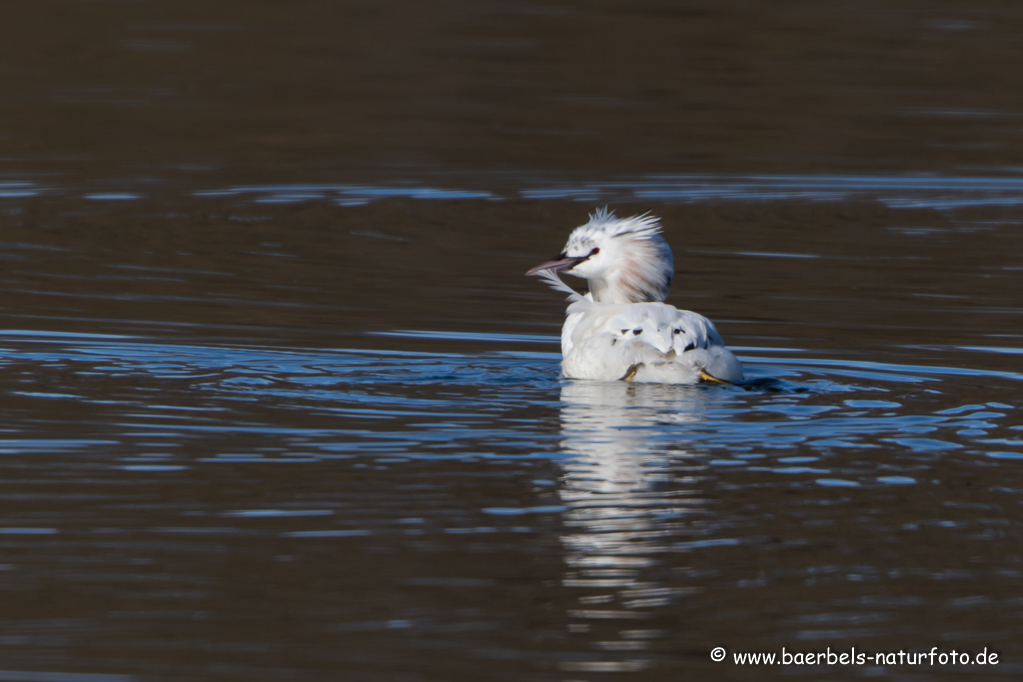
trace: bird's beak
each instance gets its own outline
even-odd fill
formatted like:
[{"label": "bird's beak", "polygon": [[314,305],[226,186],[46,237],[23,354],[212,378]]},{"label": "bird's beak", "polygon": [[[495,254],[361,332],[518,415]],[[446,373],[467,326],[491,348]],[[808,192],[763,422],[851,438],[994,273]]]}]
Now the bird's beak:
[{"label": "bird's beak", "polygon": [[587,257],[569,257],[563,253],[548,261],[527,271],[526,275],[535,275],[542,271],[547,270],[554,272],[569,270],[587,259]]}]

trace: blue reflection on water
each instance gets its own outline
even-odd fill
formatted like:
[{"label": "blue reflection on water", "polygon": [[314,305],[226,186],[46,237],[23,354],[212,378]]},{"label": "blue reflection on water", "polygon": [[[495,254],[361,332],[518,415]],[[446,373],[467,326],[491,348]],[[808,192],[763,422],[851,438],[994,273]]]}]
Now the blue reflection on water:
[{"label": "blue reflection on water", "polygon": [[[363,183],[242,185],[191,191],[193,197],[236,197],[259,204],[290,204],[311,201],[328,201],[344,206],[362,205],[382,199],[395,198],[454,201],[467,200],[494,201],[519,198],[535,200],[563,199],[586,202],[624,202],[633,201],[666,203],[739,202],[787,200],[820,201],[876,200],[894,208],[928,208],[948,210],[970,207],[1023,206],[1023,178],[1012,176],[870,175],[654,175],[626,177],[615,181],[568,181],[553,179],[538,184],[534,174],[513,177],[476,174],[470,178],[450,172],[442,182],[416,180],[375,185]],[[142,196],[132,189],[107,182],[101,189],[91,188],[80,189],[22,179],[0,182],[0,198],[20,198],[42,196],[76,196],[91,200],[114,201],[134,200]],[[773,254],[779,257],[808,257],[802,254]]]},{"label": "blue reflection on water", "polygon": [[[264,448],[203,459],[281,457],[294,449],[304,460],[355,454],[427,458],[470,452],[478,456],[562,456],[559,433],[537,423],[537,409],[555,416],[573,407],[575,396],[602,386],[604,402],[623,387],[559,380],[554,337],[412,331],[386,333],[405,337],[407,341],[449,339],[458,352],[364,349],[300,349],[263,346],[171,344],[107,335],[40,333],[13,330],[2,334],[8,346],[0,351],[0,363],[9,369],[29,365],[45,389],[26,379],[17,393],[24,401],[76,401],[99,406],[123,439],[158,441],[171,448],[184,439],[204,434],[251,433],[274,437]],[[792,474],[794,461],[763,461],[749,455],[779,453],[824,458],[805,470],[809,475],[837,466],[832,453],[886,447],[912,454],[961,451],[1003,459],[1022,443],[1004,433],[1018,413],[1011,405],[1023,375],[1015,372],[820,358],[793,349],[743,348],[740,352],[752,379],[747,389],[700,386],[630,387],[629,403],[610,403],[610,410],[640,410],[643,417],[623,427],[647,448],[674,442],[729,465]],[[932,409],[934,390],[963,377],[988,380],[990,402]],[[86,439],[70,443],[9,434],[0,443],[3,449],[91,447],[117,441]],[[139,471],[167,471],[188,461],[133,461],[128,465]],[[110,381],[125,381],[141,388],[110,393]],[[56,367],[64,378],[58,391],[46,377]],[[277,413],[258,417],[249,412],[269,405]],[[862,470],[857,476],[872,480],[883,472]],[[543,342],[553,347],[549,352],[534,349]],[[290,417],[286,414],[309,415],[311,420]]]}]

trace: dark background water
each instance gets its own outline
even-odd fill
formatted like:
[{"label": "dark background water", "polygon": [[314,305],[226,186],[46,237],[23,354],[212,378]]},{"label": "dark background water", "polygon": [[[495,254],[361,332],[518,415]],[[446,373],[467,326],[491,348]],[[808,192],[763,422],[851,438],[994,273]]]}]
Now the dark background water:
[{"label": "dark background water", "polygon": [[[43,0],[5,4],[0,28],[0,679],[24,682],[126,682],[130,680],[643,680],[775,678],[1012,679],[1023,670],[1022,420],[1023,8],[1008,2],[297,2]],[[671,303],[711,316],[761,388],[629,386],[558,379],[562,298],[521,273],[561,248],[568,231],[605,203],[622,214],[650,211],[662,217],[678,270]],[[999,665],[736,666],[731,653],[781,650],[997,652]],[[714,646],[727,647],[727,662],[711,661]]]}]

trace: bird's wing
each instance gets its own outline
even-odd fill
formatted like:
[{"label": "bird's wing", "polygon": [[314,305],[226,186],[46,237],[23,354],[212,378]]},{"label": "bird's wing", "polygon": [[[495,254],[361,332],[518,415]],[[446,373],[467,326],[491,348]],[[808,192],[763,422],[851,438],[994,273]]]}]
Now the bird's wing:
[{"label": "bird's wing", "polygon": [[650,346],[663,354],[673,350],[678,354],[697,348],[706,348],[711,345],[721,344],[720,337],[713,325],[708,319],[696,313],[685,311],[663,303],[643,303],[619,306],[619,312],[607,323],[607,331],[618,334],[624,339],[631,339]]},{"label": "bird's wing", "polygon": [[714,325],[702,315],[661,303],[643,303],[619,305],[603,305],[583,302],[571,305],[563,348],[575,351],[568,367],[586,372],[581,378],[621,379],[626,378],[674,383],[688,383],[702,370],[731,382],[742,378],[741,367],[724,345]]}]

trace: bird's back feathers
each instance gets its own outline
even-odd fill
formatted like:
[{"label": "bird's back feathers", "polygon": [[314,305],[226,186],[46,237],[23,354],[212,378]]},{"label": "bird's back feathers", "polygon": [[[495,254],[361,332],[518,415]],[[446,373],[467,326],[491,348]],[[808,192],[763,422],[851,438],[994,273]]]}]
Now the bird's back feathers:
[{"label": "bird's back feathers", "polygon": [[569,305],[562,337],[563,373],[566,377],[600,380],[621,380],[668,383],[696,383],[705,374],[727,382],[740,381],[743,377],[741,366],[723,342],[716,328],[710,320],[694,312],[681,310],[667,304],[655,302],[613,305],[598,304],[582,297]]}]

